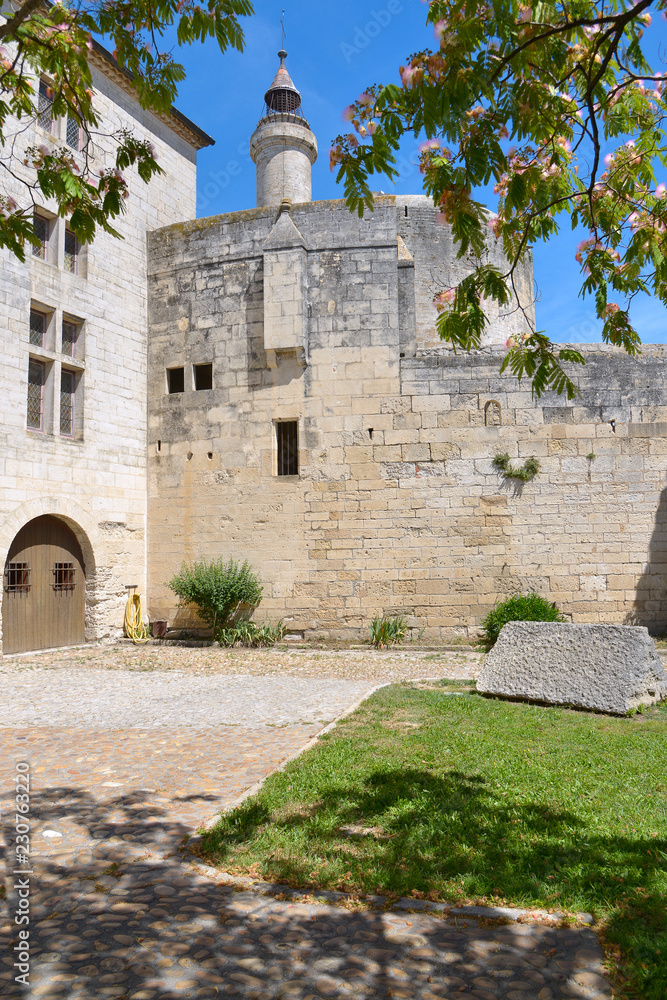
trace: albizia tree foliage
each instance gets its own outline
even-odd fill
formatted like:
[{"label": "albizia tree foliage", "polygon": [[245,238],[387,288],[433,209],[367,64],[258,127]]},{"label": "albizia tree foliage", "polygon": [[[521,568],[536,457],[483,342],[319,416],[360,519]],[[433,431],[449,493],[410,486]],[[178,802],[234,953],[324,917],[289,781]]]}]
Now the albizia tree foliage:
[{"label": "albizia tree foliage", "polygon": [[[351,209],[372,208],[369,178],[374,172],[396,177],[395,154],[407,132],[426,138],[420,148],[424,186],[452,228],[459,254],[470,258],[471,273],[454,288],[442,289],[436,300],[438,334],[456,348],[476,348],[487,323],[484,301],[511,302],[517,266],[538,241],[548,241],[562,226],[583,227],[585,238],[571,249],[582,269],[582,295],[593,295],[604,341],[636,354],[640,340],[631,323],[631,303],[636,294],[649,291],[667,304],[667,201],[665,184],[667,75],[650,65],[646,55],[651,30],[666,35],[663,14],[667,1],[528,3],[509,0],[432,0],[427,14],[436,41],[433,49],[414,53],[400,69],[400,85],[372,86],[345,113],[354,131],[338,137],[330,155]],[[524,308],[525,334],[509,344],[502,368],[530,378],[537,395],[549,388],[573,396],[576,390],[562,362],[584,362],[580,354],[569,347],[558,349],[533,327],[526,302]],[[508,266],[502,270],[485,262],[483,252],[489,228],[502,243]],[[475,188],[491,183],[498,199],[492,213],[474,197]]]},{"label": "albizia tree foliage", "polygon": [[[169,111],[185,71],[172,52],[174,34],[178,46],[215,37],[222,51],[244,46],[239,18],[253,13],[249,0],[79,0],[60,0],[52,5],[46,0],[0,0],[0,244],[24,260],[26,243],[34,242],[33,205],[51,201],[61,216],[69,217],[71,228],[83,243],[92,240],[98,227],[117,236],[111,221],[123,212],[129,192],[126,170],[134,166],[145,182],[161,170],[151,145],[128,129],[110,132],[96,109],[90,64],[94,36],[104,37],[122,69],[127,70],[141,106],[157,113]],[[52,116],[74,118],[82,132],[81,155],[74,155],[70,147],[49,142],[27,145],[25,138],[44,109],[40,105],[39,80],[49,83],[46,95]],[[115,150],[115,164],[100,171],[92,169],[91,141],[102,140]]]}]

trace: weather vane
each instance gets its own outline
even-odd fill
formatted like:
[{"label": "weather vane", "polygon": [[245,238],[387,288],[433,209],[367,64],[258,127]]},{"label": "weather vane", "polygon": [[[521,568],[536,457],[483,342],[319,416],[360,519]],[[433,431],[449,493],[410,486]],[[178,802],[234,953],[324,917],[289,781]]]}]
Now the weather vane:
[{"label": "weather vane", "polygon": [[285,9],[282,9],[281,25],[282,33],[282,45],[283,51],[285,48],[286,35],[285,32]]}]

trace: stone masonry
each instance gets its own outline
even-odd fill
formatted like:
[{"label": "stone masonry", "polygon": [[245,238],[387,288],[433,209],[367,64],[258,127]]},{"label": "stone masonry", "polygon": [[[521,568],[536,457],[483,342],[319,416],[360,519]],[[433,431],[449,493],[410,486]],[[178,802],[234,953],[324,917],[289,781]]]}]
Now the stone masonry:
[{"label": "stone masonry", "polygon": [[[115,223],[122,240],[100,232],[92,244],[80,249],[76,274],[64,267],[65,219],[57,219],[54,204],[42,206],[49,223],[48,250],[45,261],[29,254],[22,264],[6,250],[1,250],[0,317],[2,419],[0,423],[0,563],[4,569],[6,554],[16,534],[28,521],[43,514],[57,515],[75,531],[83,550],[86,567],[86,634],[90,640],[121,633],[126,583],[135,583],[145,590],[146,487],[146,230],[195,215],[196,150],[210,139],[175,113],[162,119],[143,111],[128,91],[127,78],[99,46],[93,52],[93,83],[102,124],[91,153],[96,170],[114,163],[115,147],[111,134],[125,127],[152,142],[165,173],[147,185],[129,172],[131,191],[127,212]],[[46,364],[43,429],[26,428],[28,365],[30,359]],[[74,434],[60,434],[59,388],[62,368],[75,373]],[[20,136],[24,144],[62,145],[65,121],[55,121],[50,132],[36,122]],[[48,319],[43,348],[30,342],[30,308],[38,308]],[[62,338],[63,319],[75,321],[79,333],[73,358]],[[20,185],[8,190],[2,189],[21,203],[26,196]]]},{"label": "stone masonry", "polygon": [[[222,555],[249,560],[261,573],[266,589],[259,618],[286,618],[290,630],[354,638],[377,613],[403,614],[430,639],[469,633],[501,595],[534,588],[560,604],[575,622],[642,623],[660,630],[664,620],[664,465],[667,448],[667,394],[664,389],[665,349],[648,346],[637,360],[609,348],[584,348],[588,364],[575,372],[581,394],[571,403],[551,394],[535,401],[529,386],[499,372],[503,349],[491,346],[467,355],[436,347],[433,289],[453,284],[465,266],[453,253],[450,236],[426,198],[378,197],[375,211],[358,220],[341,201],[292,205],[288,227],[286,209],[253,210],[168,228],[150,235],[149,438],[149,561],[151,612],[176,624],[194,623],[164,585],[183,560]],[[293,339],[267,350],[278,293],[267,295],[267,287],[292,287],[296,242],[306,263],[304,322],[292,323]],[[276,422],[296,420],[299,434],[299,475],[276,475]],[[534,455],[541,463],[540,473],[526,485],[501,477],[492,458],[507,451],[515,465]],[[213,389],[192,389],[191,365],[212,364]],[[165,368],[184,367],[186,392],[167,394]],[[493,321],[504,338],[520,326],[516,310]],[[276,278],[283,254],[283,282]]]}]

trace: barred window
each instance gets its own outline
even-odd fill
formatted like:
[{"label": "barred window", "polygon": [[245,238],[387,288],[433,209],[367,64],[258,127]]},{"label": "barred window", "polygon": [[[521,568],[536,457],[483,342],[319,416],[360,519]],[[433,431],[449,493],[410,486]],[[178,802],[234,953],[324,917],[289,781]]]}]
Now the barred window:
[{"label": "barred window", "polygon": [[78,151],[80,147],[80,127],[78,121],[72,116],[68,114],[66,126],[66,142],[69,147],[76,151]]},{"label": "barred window", "polygon": [[53,590],[74,590],[74,563],[55,563],[53,570]]},{"label": "barred window", "polygon": [[46,261],[48,258],[48,246],[50,231],[50,221],[46,217],[35,214],[33,220],[33,227],[35,236],[39,242],[32,247],[32,255],[38,258]]},{"label": "barred window", "polygon": [[60,402],[60,435],[73,437],[74,429],[75,382],[75,373],[62,368],[61,373]]},{"label": "barred window", "polygon": [[72,591],[75,586],[75,568],[73,562],[56,562],[53,570],[54,578],[54,582],[53,586],[55,591]]},{"label": "barred window", "polygon": [[30,359],[29,363],[28,382],[27,415],[27,425],[29,429],[43,430],[43,408],[45,373],[45,364]]},{"label": "barred window", "polygon": [[47,323],[47,319],[46,315],[34,309],[30,309],[29,341],[31,345],[42,348],[44,344]]},{"label": "barred window", "polygon": [[7,562],[5,570],[5,590],[9,593],[25,593],[29,592],[30,588],[29,578],[30,574],[30,568],[27,562]]},{"label": "barred window", "polygon": [[79,243],[74,233],[67,227],[65,232],[64,253],[64,269],[72,273],[78,273]]},{"label": "barred window", "polygon": [[277,459],[277,476],[291,476],[298,475],[298,421],[281,421],[276,423]]},{"label": "barred window", "polygon": [[39,86],[37,112],[37,123],[48,132],[52,132],[52,126],[53,118],[52,114],[53,100],[51,92],[51,88],[47,81],[41,79]]},{"label": "barred window", "polygon": [[79,328],[78,324],[64,319],[62,325],[62,353],[67,356],[72,358],[76,357]]}]

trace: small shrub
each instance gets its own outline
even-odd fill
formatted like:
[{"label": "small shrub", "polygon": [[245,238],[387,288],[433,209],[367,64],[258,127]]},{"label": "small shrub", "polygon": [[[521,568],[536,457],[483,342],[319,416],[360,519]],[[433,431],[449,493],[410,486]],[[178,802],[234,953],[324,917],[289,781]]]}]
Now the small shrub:
[{"label": "small shrub", "polygon": [[226,563],[222,558],[208,562],[204,560],[189,565],[184,562],[180,571],[169,581],[168,586],[180,599],[182,604],[194,604],[201,619],[213,630],[214,638],[218,638],[218,631],[227,626],[242,605],[254,608],[259,605],[263,590],[258,577],[246,561],[241,565],[231,558]]},{"label": "small shrub", "polygon": [[405,636],[408,630],[407,620],[401,616],[392,617],[384,616],[380,617],[378,616],[370,622],[371,642],[374,647],[379,649],[400,642]]},{"label": "small shrub", "polygon": [[275,626],[264,625],[260,626],[249,620],[240,620],[236,624],[226,628],[220,628],[217,632],[217,638],[221,645],[227,647],[244,646],[256,648],[273,646],[284,638],[286,627],[282,622]]},{"label": "small shrub", "polygon": [[527,594],[516,594],[504,601],[497,604],[494,608],[484,619],[481,624],[484,634],[484,640],[490,647],[495,643],[503,626],[512,621],[531,621],[562,622],[566,620],[557,606],[535,592]]}]

